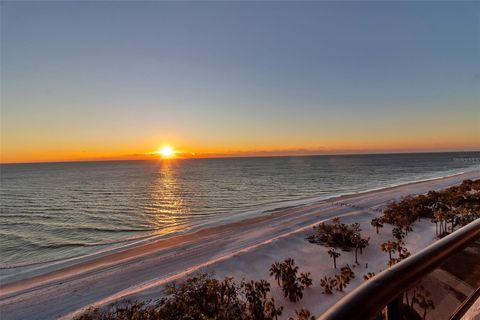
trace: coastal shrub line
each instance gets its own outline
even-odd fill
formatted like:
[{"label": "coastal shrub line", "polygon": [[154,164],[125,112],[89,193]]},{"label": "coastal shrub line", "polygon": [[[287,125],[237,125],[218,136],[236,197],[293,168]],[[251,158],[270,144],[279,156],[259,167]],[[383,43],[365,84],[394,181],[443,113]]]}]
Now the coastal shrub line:
[{"label": "coastal shrub line", "polygon": [[90,310],[76,319],[81,320],[174,320],[209,319],[228,320],[232,319],[247,320],[277,320],[282,313],[283,307],[277,305],[272,297],[268,295],[270,291],[270,284],[264,280],[246,282],[242,280],[239,284],[229,277],[222,280],[218,280],[212,277],[212,274],[203,273],[197,274],[178,284],[174,283],[167,285],[165,291],[165,297],[154,304],[146,304],[142,302],[134,302],[126,301],[112,305],[108,308],[103,310],[95,309]]},{"label": "coastal shrub line", "polygon": [[430,221],[436,225],[436,236],[440,238],[454,231],[456,227],[466,225],[480,217],[480,180],[464,180],[460,185],[450,187],[446,189],[438,191],[429,191],[426,195],[408,196],[397,202],[392,202],[388,204],[384,211],[382,216],[372,219],[371,223],[377,230],[385,224],[389,224],[394,226],[395,238],[400,238],[402,233],[406,236],[412,231],[414,223],[422,218],[430,219]]}]

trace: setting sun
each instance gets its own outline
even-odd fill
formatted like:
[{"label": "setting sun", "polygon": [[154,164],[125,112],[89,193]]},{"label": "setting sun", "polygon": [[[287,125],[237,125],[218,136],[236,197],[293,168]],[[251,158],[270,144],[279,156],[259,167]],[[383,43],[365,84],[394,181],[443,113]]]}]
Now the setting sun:
[{"label": "setting sun", "polygon": [[158,152],[158,154],[165,158],[173,157],[174,153],[173,149],[169,146],[163,146]]}]

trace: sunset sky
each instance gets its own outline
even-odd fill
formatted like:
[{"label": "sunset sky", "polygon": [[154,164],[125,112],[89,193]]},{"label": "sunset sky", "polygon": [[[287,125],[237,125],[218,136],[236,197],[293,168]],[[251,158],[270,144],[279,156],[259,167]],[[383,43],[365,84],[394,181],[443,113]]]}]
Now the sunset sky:
[{"label": "sunset sky", "polygon": [[1,162],[22,162],[144,158],[168,143],[180,156],[216,156],[471,150],[480,150],[480,2],[245,2],[24,2],[1,2]]}]

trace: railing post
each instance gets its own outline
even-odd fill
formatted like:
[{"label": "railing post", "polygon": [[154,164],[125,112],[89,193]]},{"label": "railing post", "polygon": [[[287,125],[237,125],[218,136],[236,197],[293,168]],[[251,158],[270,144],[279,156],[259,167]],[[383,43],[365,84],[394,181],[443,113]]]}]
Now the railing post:
[{"label": "railing post", "polygon": [[387,320],[402,320],[402,318],[401,311],[402,313],[403,294],[402,294],[398,296],[387,305]]}]

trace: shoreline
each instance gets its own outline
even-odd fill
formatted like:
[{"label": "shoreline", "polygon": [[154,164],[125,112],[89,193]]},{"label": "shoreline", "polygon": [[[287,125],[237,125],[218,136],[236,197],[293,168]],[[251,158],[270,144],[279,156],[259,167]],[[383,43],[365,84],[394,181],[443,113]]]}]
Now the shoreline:
[{"label": "shoreline", "polygon": [[[70,257],[41,262],[36,262],[29,264],[24,264],[9,266],[0,266],[0,281],[3,287],[4,281],[18,273],[5,274],[1,274],[2,272],[20,270],[20,274],[27,273],[40,269],[48,270],[52,268],[55,270],[63,267],[55,268],[55,266],[66,264],[67,266],[74,265],[77,260],[79,265],[93,260],[128,250],[138,248],[151,243],[183,237],[191,234],[193,235],[208,230],[214,230],[223,226],[242,224],[243,222],[247,223],[251,220],[255,220],[260,218],[265,219],[272,215],[275,215],[287,210],[292,210],[329,201],[347,199],[350,197],[361,195],[367,195],[379,191],[387,191],[394,188],[459,176],[480,170],[470,168],[470,170],[465,170],[460,172],[444,175],[438,177],[428,178],[402,183],[388,185],[384,187],[380,187],[357,192],[348,192],[325,197],[311,197],[295,200],[288,200],[284,202],[285,206],[276,207],[259,211],[249,211],[240,213],[232,217],[227,217],[214,222],[208,222],[197,229],[191,230],[179,231],[172,234],[150,235],[143,235],[137,238],[131,240],[125,239],[113,243],[121,243],[125,242],[125,244],[117,247],[113,247],[86,254],[82,254]],[[22,268],[28,268],[24,272],[21,271]],[[280,205],[282,203],[275,203],[274,206]],[[2,288],[0,288],[0,297],[2,294]],[[18,280],[24,280],[24,277]],[[11,282],[7,281],[7,285]]]},{"label": "shoreline", "polygon": [[265,216],[289,209],[306,206],[334,199],[364,194],[402,186],[425,182],[452,177],[480,170],[480,169],[473,167],[463,169],[459,172],[449,173],[449,170],[436,173],[443,175],[427,178],[423,178],[390,184],[384,186],[358,191],[348,191],[341,193],[324,196],[318,196],[308,197],[260,205],[256,209],[245,211],[241,211],[215,221],[209,221],[189,229],[166,234],[140,234],[103,243],[89,244],[85,247],[106,246],[106,247],[96,251],[88,253],[74,255],[69,257],[29,263],[22,263],[11,265],[0,265],[0,282],[9,278],[15,270],[27,269],[27,272],[35,269],[52,267],[58,264],[69,263],[78,260],[93,259],[97,256],[112,253],[153,242],[198,232],[205,229],[215,228],[224,225],[237,223],[246,220]]},{"label": "shoreline", "polygon": [[[191,272],[205,268],[224,264],[233,263],[232,270],[239,269],[234,260],[266,250],[287,238],[296,237],[311,230],[311,226],[323,220],[338,216],[347,217],[369,217],[375,214],[374,209],[379,208],[389,201],[398,199],[409,194],[419,194],[435,189],[442,189],[468,179],[479,179],[480,170],[473,170],[447,177],[414,182],[365,192],[339,196],[303,205],[275,210],[264,215],[226,224],[203,229],[187,234],[152,241],[88,259],[76,259],[11,275],[2,279],[2,286],[0,290],[0,312],[20,316],[25,319],[30,319],[39,312],[46,318],[51,318],[52,312],[58,316],[63,315],[66,319],[89,305],[102,305],[125,297],[142,296],[151,291],[158,293],[158,289],[166,282],[180,278]],[[51,310],[53,302],[46,299],[53,293],[59,295],[65,306],[57,306]],[[357,207],[339,206],[338,202],[353,202]],[[97,280],[101,282],[100,288],[90,288],[89,284]],[[81,292],[82,299],[76,300],[74,293]],[[264,272],[259,269],[256,273],[252,271],[244,273],[248,275]],[[21,306],[30,305],[28,310],[22,310]],[[272,264],[275,255],[266,262]]]}]

